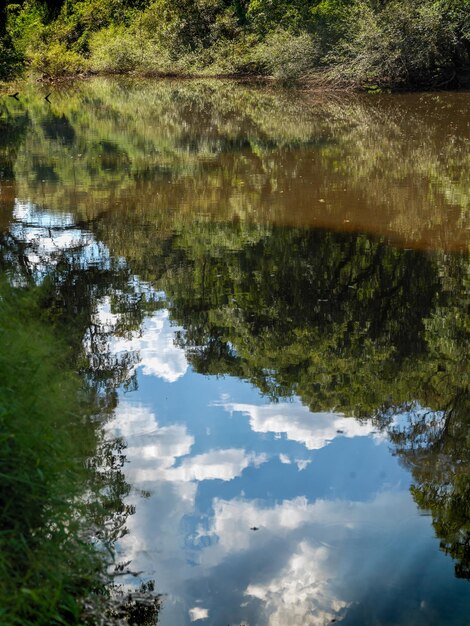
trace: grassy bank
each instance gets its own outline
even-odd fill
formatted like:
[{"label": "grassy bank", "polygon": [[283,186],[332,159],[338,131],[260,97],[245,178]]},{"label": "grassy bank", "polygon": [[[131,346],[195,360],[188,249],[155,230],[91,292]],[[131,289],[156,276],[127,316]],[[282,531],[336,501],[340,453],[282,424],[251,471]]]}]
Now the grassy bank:
[{"label": "grassy bank", "polygon": [[345,86],[370,87],[458,88],[470,86],[470,0],[111,0],[23,0],[4,9],[3,54],[0,75],[10,77],[21,70],[46,78],[94,72],[131,73],[171,76],[268,76],[280,81],[320,80],[322,84]]},{"label": "grassy bank", "polygon": [[[13,288],[4,282],[0,286],[0,620],[2,626],[69,624],[127,624],[129,616],[135,616],[137,603],[135,597],[129,598],[114,586],[110,568],[114,563],[114,542],[126,517],[126,508],[122,500],[126,493],[113,443],[104,441],[93,395],[71,366],[70,350],[61,339],[57,328],[53,329],[40,305],[41,288]],[[155,623],[158,603],[154,597],[151,623]]]}]

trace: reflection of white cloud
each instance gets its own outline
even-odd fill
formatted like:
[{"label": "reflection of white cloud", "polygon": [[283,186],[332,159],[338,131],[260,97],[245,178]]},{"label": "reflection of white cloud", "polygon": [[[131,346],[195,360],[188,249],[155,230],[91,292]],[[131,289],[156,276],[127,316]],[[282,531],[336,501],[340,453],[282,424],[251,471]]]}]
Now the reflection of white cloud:
[{"label": "reflection of white cloud", "polygon": [[132,561],[132,567],[144,571],[151,575],[157,562],[167,574],[169,587],[174,576],[174,585],[187,566],[186,556],[181,549],[183,541],[180,528],[181,520],[193,511],[197,487],[195,482],[169,482],[166,474],[175,464],[178,459],[189,454],[194,443],[194,437],[188,433],[185,425],[175,424],[160,426],[153,412],[146,406],[121,400],[115,412],[114,419],[106,426],[113,435],[123,437],[128,445],[125,453],[128,461],[123,468],[127,479],[132,485],[149,490],[151,496],[145,500],[133,493],[128,502],[138,504],[138,513],[129,517],[126,524],[130,532],[119,541],[123,557]]},{"label": "reflection of white cloud", "polygon": [[48,253],[63,251],[78,245],[89,245],[93,240],[92,236],[78,229],[71,229],[66,231],[50,232],[42,228],[34,227],[30,227],[22,232],[22,236],[27,244],[36,243],[38,253],[42,256]]},{"label": "reflection of white cloud", "polygon": [[[226,500],[213,499],[214,516],[210,528],[206,531],[200,530],[200,537],[205,533],[210,536],[216,536],[218,540],[206,552],[205,558],[214,566],[224,554],[242,551],[259,544],[263,537],[284,536],[301,528],[313,525],[323,525],[328,534],[340,539],[359,528],[370,528],[370,519],[374,520],[373,527],[381,533],[389,532],[403,521],[403,507],[414,513],[414,505],[406,492],[386,492],[378,495],[372,502],[352,502],[341,500],[318,500],[311,503],[303,496],[280,502],[271,507],[263,507],[261,501],[240,499]],[[264,532],[252,533],[248,529],[255,524]]]},{"label": "reflection of white cloud", "polygon": [[149,433],[154,432],[157,428],[158,424],[155,416],[147,406],[140,404],[134,404],[121,400],[115,411],[113,419],[110,425],[115,434],[122,437],[128,438],[134,435],[139,436],[145,433]]},{"label": "reflection of white cloud", "polygon": [[346,602],[331,596],[328,568],[329,551],[324,546],[313,547],[303,540],[289,559],[286,565],[279,574],[264,584],[249,584],[244,594],[260,599],[264,604],[264,612],[269,615],[268,626],[283,626],[287,624],[307,626],[323,626],[336,618],[340,610],[347,606]]},{"label": "reflection of white cloud", "polygon": [[42,210],[37,206],[30,202],[23,202],[19,200],[16,200],[13,214],[15,221],[27,223],[29,225],[48,228],[55,227],[64,227],[74,225],[74,219],[72,215],[68,213],[54,213]]},{"label": "reflection of white cloud", "polygon": [[[243,563],[250,567],[251,575],[245,586],[245,595],[262,601],[262,611],[269,626],[322,626],[333,619],[340,620],[351,596],[351,589],[355,587],[358,598],[367,595],[367,591],[380,571],[384,577],[392,575],[395,565],[392,555],[396,552],[397,541],[406,543],[406,535],[413,539],[412,549],[418,548],[415,540],[423,526],[423,520],[416,516],[414,503],[407,492],[384,492],[367,502],[317,500],[311,504],[303,497],[283,501],[267,508],[261,501],[248,501],[241,499],[213,501],[214,515],[206,535],[216,537],[217,541],[204,541],[207,546],[201,558],[201,565],[215,572],[225,563]],[[251,524],[260,528],[256,534],[250,531]],[[204,537],[204,530],[200,528],[200,537]]]},{"label": "reflection of white cloud", "polygon": [[353,418],[347,418],[340,414],[330,413],[313,413],[305,406],[295,403],[281,403],[257,406],[250,404],[222,403],[223,407],[228,411],[240,412],[249,416],[251,429],[256,432],[267,433],[285,433],[288,439],[302,443],[309,449],[319,449],[325,446],[338,436],[351,437],[366,436],[372,433],[374,427],[369,423],[362,423]]},{"label": "reflection of white cloud", "polygon": [[199,620],[207,619],[209,615],[209,610],[201,607],[194,607],[188,610],[190,618],[192,622]]},{"label": "reflection of white cloud", "polygon": [[252,501],[236,499],[228,501],[215,499],[213,502],[214,516],[209,534],[218,538],[217,544],[212,552],[229,552],[242,550],[248,548],[255,541],[259,542],[259,534],[254,537],[253,533],[246,532],[252,525],[274,532],[283,532],[295,529],[313,520],[313,514],[321,510],[322,503],[309,504],[305,497],[299,497],[292,500],[285,501],[270,508],[261,508],[258,501]]},{"label": "reflection of white cloud", "polygon": [[114,418],[110,425],[115,435],[124,437],[127,443],[126,456],[129,463],[126,467],[126,474],[131,481],[141,483],[165,478],[165,472],[175,464],[176,459],[189,454],[195,438],[187,432],[186,426],[176,424],[163,427],[159,426],[155,416],[148,408],[142,405],[135,405],[122,400],[116,410]]},{"label": "reflection of white cloud", "polygon": [[251,465],[257,467],[267,460],[267,456],[263,454],[248,453],[241,449],[223,449],[219,450],[214,450],[184,460],[180,466],[173,468],[166,473],[167,480],[193,481],[194,480],[199,481],[213,479],[219,479],[227,481],[241,475],[244,469]]},{"label": "reflection of white cloud", "polygon": [[[170,325],[168,310],[161,310],[146,318],[142,324],[140,331],[133,334],[130,338],[114,337],[110,343],[110,351],[117,354],[124,352],[137,352],[140,357],[139,362],[143,366],[143,374],[156,376],[170,382],[174,382],[186,373],[188,366],[184,351],[174,344],[175,331],[181,330]],[[118,321],[120,317],[112,313],[109,299],[104,299],[100,305],[95,320],[110,331]]]},{"label": "reflection of white cloud", "polygon": [[[246,602],[246,613],[241,609],[236,623],[245,623],[242,619],[252,611],[253,622],[273,626],[318,626],[343,618],[351,600],[361,602],[372,588],[377,589],[377,571],[387,581],[393,577],[397,551],[411,561],[416,557],[419,542],[413,543],[417,537],[423,537],[426,520],[417,516],[409,493],[386,492],[368,501],[310,500],[300,497],[269,504],[260,500],[212,498],[212,506],[201,515],[199,501],[196,507],[197,481],[215,479],[229,480],[241,474],[245,468],[263,463],[267,457],[240,449],[212,450],[188,458],[194,442],[185,425],[175,424],[161,427],[148,407],[121,401],[112,428],[129,441],[128,455],[130,462],[123,467],[131,481],[148,488],[151,497],[137,502],[137,513],[128,519],[129,534],[120,540],[123,558],[132,559],[132,568],[144,571],[162,582],[168,623],[182,624],[205,619],[217,624],[221,603],[235,612]],[[289,454],[282,458],[303,467],[307,460]],[[228,588],[226,581],[231,575],[237,583],[232,590]],[[339,463],[330,472],[345,472]],[[407,571],[406,561],[402,561],[403,569]]]},{"label": "reflection of white cloud", "polygon": [[145,500],[134,494],[128,502],[137,506],[137,513],[129,517],[126,523],[129,533],[120,539],[119,546],[123,560],[132,560],[132,570],[143,571],[149,576],[156,578],[159,583],[164,579],[164,586],[158,589],[166,594],[165,606],[179,600],[183,593],[182,586],[184,580],[191,574],[192,570],[188,562],[188,556],[183,547],[185,543],[185,531],[181,521],[194,511],[197,486],[194,482],[181,483],[173,483],[162,481],[154,481],[150,484],[146,484],[150,491],[151,496]]},{"label": "reflection of white cloud", "polygon": [[25,254],[32,269],[39,274],[43,274],[50,270],[57,262],[58,255],[74,249],[80,249],[80,259],[83,264],[93,261],[98,261],[103,265],[109,257],[108,249],[102,244],[97,242],[92,234],[79,228],[73,228],[74,220],[70,214],[57,214],[44,211],[32,203],[16,201],[13,213],[14,219],[11,226],[11,230],[14,235],[26,243]]},{"label": "reflection of white cloud", "polygon": [[227,481],[241,475],[244,469],[250,466],[257,467],[268,459],[266,454],[249,453],[242,449],[218,449],[183,459],[181,464],[175,467],[176,460],[189,454],[194,442],[194,437],[187,432],[186,426],[177,424],[162,427],[158,425],[155,415],[145,405],[136,405],[123,401],[117,407],[114,418],[109,427],[115,435],[124,437],[127,443],[126,456],[129,463],[126,467],[126,475],[134,482],[168,481],[175,482],[185,482],[218,479]]},{"label": "reflection of white cloud", "polygon": [[119,315],[112,313],[111,306],[111,301],[110,297],[104,297],[98,304],[96,313],[94,317],[94,323],[98,324],[102,327],[104,331],[108,332],[112,332],[113,329],[117,324],[119,320]]}]

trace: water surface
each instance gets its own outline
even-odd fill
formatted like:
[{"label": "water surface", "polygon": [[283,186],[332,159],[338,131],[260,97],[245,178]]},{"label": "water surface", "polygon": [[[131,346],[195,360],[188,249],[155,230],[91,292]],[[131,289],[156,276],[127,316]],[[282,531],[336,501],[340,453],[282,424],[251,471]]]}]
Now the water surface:
[{"label": "water surface", "polygon": [[49,105],[32,89],[17,102],[4,103],[0,119],[0,224],[3,271],[14,281],[52,281],[56,314],[66,317],[83,344],[82,370],[114,407],[106,431],[126,441],[126,478],[134,487],[127,503],[136,509],[120,542],[120,552],[143,580],[154,579],[163,597],[161,625],[226,624],[318,626],[339,620],[347,625],[466,624],[470,608],[469,256],[470,228],[470,124],[468,94],[438,94],[329,97],[222,82],[154,82],[98,79],[56,90]]}]

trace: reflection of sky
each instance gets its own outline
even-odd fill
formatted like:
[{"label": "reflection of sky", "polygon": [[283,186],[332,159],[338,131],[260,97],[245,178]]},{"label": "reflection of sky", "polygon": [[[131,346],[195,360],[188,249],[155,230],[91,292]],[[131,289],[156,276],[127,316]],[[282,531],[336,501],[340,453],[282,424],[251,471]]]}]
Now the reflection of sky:
[{"label": "reflection of sky", "polygon": [[74,226],[74,220],[70,214],[51,213],[30,202],[25,202],[16,200],[10,233],[17,239],[26,243],[28,247],[24,250],[25,260],[34,276],[39,280],[54,266],[62,253],[79,250],[79,258],[82,266],[96,264],[105,267],[109,261],[109,253],[106,247],[101,243],[96,241],[92,234]]},{"label": "reflection of sky", "polygon": [[139,333],[134,333],[132,337],[127,339],[119,338],[114,340],[111,345],[111,349],[116,353],[131,352],[135,351],[139,353],[141,366],[144,374],[159,377],[169,382],[174,382],[184,375],[188,366],[183,350],[177,347],[173,343],[175,329],[170,324],[167,310],[156,312],[144,321]]},{"label": "reflection of sky", "polygon": [[[390,453],[386,437],[373,431],[372,424],[335,413],[312,413],[298,401],[269,403],[244,380],[199,376],[189,366],[183,350],[174,344],[175,331],[166,310],[158,310],[145,320],[139,332],[110,339],[113,353],[136,352],[140,355],[138,392],[122,393],[110,430],[126,439],[128,462],[125,467],[129,482],[151,494],[145,500],[135,493],[136,514],[129,519],[130,533],[123,538],[121,548],[125,557],[132,559],[132,569],[146,572],[165,596],[161,626],[182,626],[191,623],[217,625],[322,626],[336,620],[350,626],[397,625],[466,624],[470,608],[469,584],[454,577],[452,561],[440,552],[429,518],[419,513],[409,494],[409,476]],[[69,215],[53,215],[27,203],[16,203],[12,232],[31,244],[28,260],[40,275],[53,261],[54,253],[80,244],[83,263],[110,259],[107,251],[90,234],[75,228]],[[101,299],[94,319],[111,333],[119,320],[108,298]],[[150,288],[136,279],[135,292]],[[402,415],[395,426],[411,417]]]},{"label": "reflection of sky", "polygon": [[[135,352],[139,354],[139,362],[144,375],[152,375],[171,383],[183,376],[188,368],[188,364],[183,350],[174,345],[174,332],[181,329],[170,325],[168,310],[160,310],[145,319],[139,330],[126,337],[112,336],[109,349],[118,356],[128,352]],[[118,321],[119,317],[111,311],[110,298],[104,298],[99,305],[94,321],[102,326],[108,332],[112,331]],[[135,286],[136,292],[146,286],[138,284]]]},{"label": "reflection of sky", "polygon": [[[349,625],[380,624],[461,624],[464,613],[470,609],[470,595],[465,583],[454,578],[452,561],[439,551],[429,517],[420,515],[409,493],[409,476],[390,453],[387,439],[374,432],[371,423],[332,413],[310,413],[299,401],[268,403],[249,383],[231,378],[206,377],[193,372],[173,342],[174,331],[165,312],[147,322],[131,348],[144,347],[142,362],[138,369],[139,390],[122,395],[112,429],[128,440],[127,478],[137,487],[151,493],[147,499],[134,495],[137,511],[128,522],[130,533],[122,540],[122,550],[135,569],[149,573],[165,597],[160,623],[164,626],[191,624],[223,624],[318,626],[337,620]],[[159,359],[158,368],[148,365],[154,357]],[[115,349],[126,349],[119,341]]]}]

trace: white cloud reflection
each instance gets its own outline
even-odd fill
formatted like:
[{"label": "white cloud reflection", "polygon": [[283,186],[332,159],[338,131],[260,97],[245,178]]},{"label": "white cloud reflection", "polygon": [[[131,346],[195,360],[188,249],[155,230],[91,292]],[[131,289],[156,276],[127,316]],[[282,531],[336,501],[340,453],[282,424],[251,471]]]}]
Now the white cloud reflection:
[{"label": "white cloud reflection", "polygon": [[252,465],[257,467],[268,460],[267,455],[263,454],[248,453],[242,449],[217,449],[184,460],[181,465],[166,472],[166,480],[193,481],[201,481],[213,479],[217,479],[228,481],[241,475],[244,469]]},{"label": "white cloud reflection", "polygon": [[[258,624],[264,626],[319,626],[343,618],[351,605],[367,597],[371,589],[381,590],[376,572],[381,572],[381,580],[391,579],[397,564],[397,553],[402,555],[400,565],[405,573],[433,537],[426,520],[419,517],[409,493],[405,491],[376,492],[366,501],[297,498],[283,499],[282,481],[276,493],[280,500],[210,497],[210,504],[198,500],[198,482],[216,479],[229,481],[238,476],[249,466],[258,467],[268,459],[267,455],[237,448],[213,449],[190,456],[196,441],[183,424],[159,425],[155,415],[145,406],[122,401],[117,410],[113,429],[129,441],[127,473],[131,481],[150,490],[151,497],[138,501],[137,514],[128,519],[129,534],[122,538],[121,546],[126,559],[131,559],[135,569],[144,570],[162,584],[165,599],[162,623],[184,624],[210,618],[212,623],[223,623],[228,611],[234,623]],[[312,433],[304,422],[287,412],[286,432],[302,433],[308,444],[324,442],[338,435],[336,431],[346,418],[333,415],[333,426],[328,429],[324,421],[320,420],[320,429]],[[276,415],[287,407],[299,410],[294,416],[303,416],[303,408],[290,405],[268,407],[273,413],[260,411],[267,420],[256,422],[256,426],[278,424]],[[309,461],[281,453],[283,462],[289,461],[302,467]],[[330,480],[344,471],[344,465],[331,465]],[[251,405],[229,405],[247,412]],[[343,434],[353,437],[353,427]],[[236,586],[226,584],[228,580],[236,581]],[[362,436],[366,430],[361,427],[357,432]]]},{"label": "white cloud reflection", "polygon": [[201,607],[194,607],[188,610],[191,622],[207,619],[209,615],[209,610]]},{"label": "white cloud reflection", "polygon": [[264,612],[268,617],[268,626],[284,626],[288,624],[295,626],[323,626],[338,617],[339,612],[349,604],[331,595],[328,567],[328,561],[330,557],[328,549],[322,546],[313,547],[306,541],[301,541],[281,572],[266,583],[248,585],[245,594],[256,598],[262,601],[264,605]]},{"label": "white cloud reflection", "polygon": [[[238,499],[213,501],[214,515],[207,533],[218,539],[208,544],[201,557],[201,565],[205,570],[216,572],[225,564],[236,563],[250,572],[244,591],[244,597],[260,600],[263,617],[259,622],[270,626],[322,626],[334,619],[340,621],[353,596],[357,601],[368,595],[370,587],[377,586],[376,574],[380,571],[384,581],[393,574],[397,564],[397,546],[405,551],[400,566],[406,570],[406,561],[413,562],[417,554],[432,537],[430,532],[423,532],[425,521],[417,516],[415,506],[407,491],[378,493],[371,501],[323,500],[309,502],[303,497],[283,501],[267,508],[262,501]],[[260,529],[255,533],[248,528],[254,523]],[[422,537],[421,542],[415,540],[418,535]]]},{"label": "white cloud reflection", "polygon": [[[160,426],[154,414],[146,406],[121,401],[116,410],[114,418],[109,427],[117,436],[124,437],[127,443],[126,456],[129,463],[126,467],[126,475],[135,483],[158,481],[187,482],[217,479],[227,481],[237,477],[249,466],[257,467],[268,460],[267,454],[258,454],[235,448],[210,450],[204,453],[188,457],[194,442],[194,437],[187,432],[186,426],[178,424]],[[181,457],[186,457],[178,465],[177,460]]]},{"label": "white cloud reflection", "polygon": [[338,435],[349,438],[370,435],[374,429],[370,422],[360,422],[355,419],[341,414],[326,412],[313,413],[306,407],[298,403],[281,403],[262,405],[223,402],[219,404],[228,412],[239,412],[248,416],[251,428],[254,432],[279,434],[284,432],[288,439],[304,444],[310,450],[319,449],[327,445]]},{"label": "white cloud reflection", "polygon": [[126,456],[129,462],[126,466],[126,475],[132,483],[139,484],[157,480],[164,480],[168,470],[173,467],[178,458],[189,454],[194,442],[194,437],[187,432],[187,426],[176,424],[161,427],[158,423],[156,417],[149,408],[143,405],[121,401],[115,412],[114,418],[109,426],[115,435],[124,437],[127,443]]},{"label": "white cloud reflection", "polygon": [[[182,329],[171,325],[168,310],[160,310],[147,317],[143,322],[139,331],[133,332],[130,338],[126,338],[114,336],[110,342],[110,351],[116,354],[128,352],[137,352],[139,356],[139,363],[143,368],[143,375],[160,377],[167,382],[175,382],[185,374],[188,368],[188,363],[185,356],[184,350],[174,344],[175,333]],[[109,299],[105,298],[99,306],[95,321],[110,330],[118,321],[118,316],[112,313]]]}]

